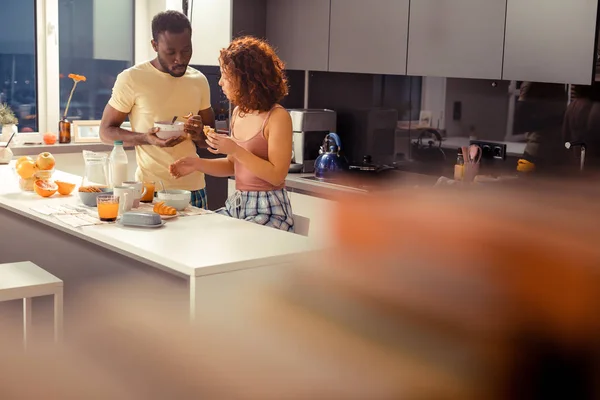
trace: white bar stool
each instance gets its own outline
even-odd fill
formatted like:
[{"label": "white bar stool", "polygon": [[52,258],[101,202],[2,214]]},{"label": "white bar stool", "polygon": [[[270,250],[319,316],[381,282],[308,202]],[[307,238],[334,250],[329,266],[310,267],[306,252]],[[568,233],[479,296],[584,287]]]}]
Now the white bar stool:
[{"label": "white bar stool", "polygon": [[31,262],[25,262],[0,264],[0,301],[5,301],[23,299],[24,325],[23,339],[24,347],[26,348],[31,329],[32,298],[41,296],[54,295],[54,338],[55,342],[59,342],[62,338],[63,320],[63,281],[54,276]]}]

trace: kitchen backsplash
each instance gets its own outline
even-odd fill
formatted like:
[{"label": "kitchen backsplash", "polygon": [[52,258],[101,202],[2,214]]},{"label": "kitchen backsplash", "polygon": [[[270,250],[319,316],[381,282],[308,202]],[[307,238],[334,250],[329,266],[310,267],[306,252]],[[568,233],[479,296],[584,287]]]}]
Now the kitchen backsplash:
[{"label": "kitchen backsplash", "polygon": [[[389,75],[323,72],[310,71],[309,75],[308,94],[308,107],[333,109],[338,112],[338,133],[343,137],[350,121],[366,109],[396,110],[398,117],[395,152],[408,155],[409,143],[417,137],[414,127],[420,118],[422,109],[431,112],[431,126],[439,129],[448,137],[465,137],[474,136],[481,140],[506,141],[525,141],[525,135],[540,126],[546,131],[551,130],[552,134],[545,133],[538,137],[553,142],[553,147],[559,147],[560,134],[569,96],[568,85],[533,83],[528,91],[522,91],[520,82],[449,78],[434,78],[435,85],[423,90],[431,78]],[[305,71],[288,70],[289,94],[281,103],[287,108],[304,108]],[[218,84],[218,68],[198,66],[209,78],[213,105],[219,118],[224,119],[223,111],[227,103]],[[350,149],[350,153],[360,154],[362,149]]]}]

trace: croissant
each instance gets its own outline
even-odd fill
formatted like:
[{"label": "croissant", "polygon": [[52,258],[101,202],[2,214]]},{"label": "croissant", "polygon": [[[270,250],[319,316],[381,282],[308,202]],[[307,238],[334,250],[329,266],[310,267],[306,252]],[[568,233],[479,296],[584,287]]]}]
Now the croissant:
[{"label": "croissant", "polygon": [[162,215],[176,215],[177,213],[176,209],[174,207],[168,206],[163,202],[159,202],[154,205],[153,210],[154,212],[159,214]]}]

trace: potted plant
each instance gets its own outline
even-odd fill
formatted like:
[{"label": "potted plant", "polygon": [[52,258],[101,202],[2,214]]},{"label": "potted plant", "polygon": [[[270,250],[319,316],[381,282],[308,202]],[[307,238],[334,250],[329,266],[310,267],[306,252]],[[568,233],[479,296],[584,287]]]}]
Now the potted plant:
[{"label": "potted plant", "polygon": [[8,105],[5,103],[0,105],[0,126],[2,126],[2,134],[0,137],[0,141],[7,142],[15,130],[15,126],[19,123],[14,113]]}]

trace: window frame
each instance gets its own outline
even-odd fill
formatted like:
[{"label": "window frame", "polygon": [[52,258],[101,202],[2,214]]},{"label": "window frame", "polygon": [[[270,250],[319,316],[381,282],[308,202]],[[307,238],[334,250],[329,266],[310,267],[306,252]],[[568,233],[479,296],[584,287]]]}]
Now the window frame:
[{"label": "window frame", "polygon": [[[61,118],[60,109],[59,44],[59,0],[35,0],[36,71],[37,93],[37,109],[38,133],[53,132],[58,132],[58,125]],[[135,65],[143,55],[143,46],[138,40],[146,41],[147,37],[142,35],[140,28],[148,28],[140,23],[148,16],[148,0],[136,0],[132,3],[134,8],[133,33],[133,51],[132,58]],[[147,41],[146,46],[150,46]]]}]

